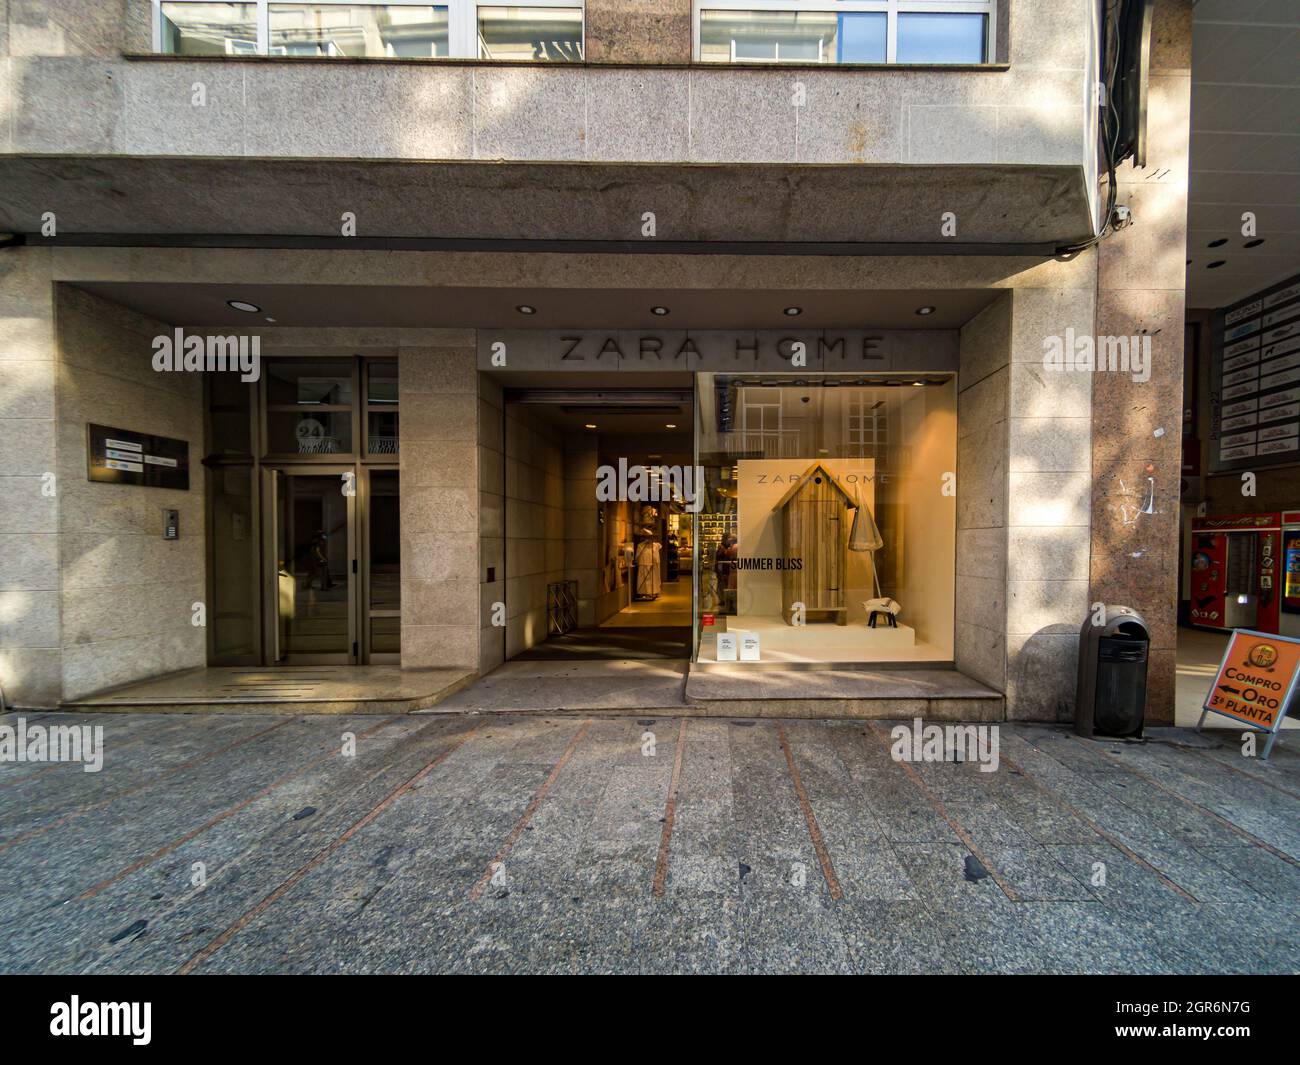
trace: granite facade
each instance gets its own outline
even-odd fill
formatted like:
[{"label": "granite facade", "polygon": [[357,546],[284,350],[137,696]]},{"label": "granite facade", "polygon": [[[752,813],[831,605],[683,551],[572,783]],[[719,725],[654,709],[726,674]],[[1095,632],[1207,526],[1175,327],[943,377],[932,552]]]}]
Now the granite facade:
[{"label": "granite facade", "polygon": [[1095,373],[1091,396],[1094,412],[1091,557],[1088,601],[1131,606],[1147,620],[1152,636],[1148,686],[1147,720],[1161,724],[1173,723],[1178,585],[1187,194],[1190,97],[1191,5],[1177,0],[1159,0],[1156,7],[1148,117],[1150,133],[1146,167],[1137,169],[1130,160],[1118,172],[1118,202],[1129,204],[1138,223],[1112,234],[1099,245],[1096,328],[1098,337],[1151,337],[1153,368],[1149,381],[1134,381],[1132,373]]}]

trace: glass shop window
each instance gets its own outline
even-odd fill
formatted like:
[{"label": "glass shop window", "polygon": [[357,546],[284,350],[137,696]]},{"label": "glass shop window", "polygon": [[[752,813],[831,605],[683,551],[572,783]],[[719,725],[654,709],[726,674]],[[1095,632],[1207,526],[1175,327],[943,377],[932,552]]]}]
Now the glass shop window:
[{"label": "glass shop window", "polygon": [[954,633],[956,516],[955,496],[943,492],[944,475],[956,469],[956,404],[953,378],[877,379],[828,375],[812,381],[702,374],[698,390],[698,458],[704,489],[696,524],[697,656],[702,663],[725,661],[867,663],[952,661]]}]

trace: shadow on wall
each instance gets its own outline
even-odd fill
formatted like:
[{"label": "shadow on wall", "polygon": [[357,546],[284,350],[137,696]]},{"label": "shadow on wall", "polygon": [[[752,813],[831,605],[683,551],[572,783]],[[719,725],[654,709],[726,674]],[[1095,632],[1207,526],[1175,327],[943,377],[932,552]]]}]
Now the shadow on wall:
[{"label": "shadow on wall", "polygon": [[1078,662],[1078,626],[1054,623],[1027,637],[1009,670],[1008,681],[1008,719],[1019,720],[1070,722],[1074,720]]}]

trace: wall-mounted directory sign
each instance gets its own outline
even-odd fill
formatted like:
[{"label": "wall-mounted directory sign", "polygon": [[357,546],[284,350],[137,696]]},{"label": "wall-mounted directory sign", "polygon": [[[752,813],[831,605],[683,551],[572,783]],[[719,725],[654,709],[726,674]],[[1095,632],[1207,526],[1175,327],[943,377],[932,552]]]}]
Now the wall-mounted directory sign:
[{"label": "wall-mounted directory sign", "polygon": [[1211,431],[1209,469],[1212,473],[1300,463],[1300,276],[1231,306],[1216,315],[1211,380]]},{"label": "wall-mounted directory sign", "polygon": [[187,441],[156,436],[93,424],[87,424],[88,480],[96,482],[189,490],[189,449]]}]

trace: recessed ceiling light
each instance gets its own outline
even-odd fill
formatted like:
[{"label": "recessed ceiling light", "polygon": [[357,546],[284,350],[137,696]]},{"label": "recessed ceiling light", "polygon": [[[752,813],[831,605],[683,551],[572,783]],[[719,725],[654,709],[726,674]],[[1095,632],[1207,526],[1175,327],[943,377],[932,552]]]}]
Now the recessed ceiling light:
[{"label": "recessed ceiling light", "polygon": [[248,313],[257,313],[261,311],[261,308],[249,302],[240,300],[228,300],[227,303],[233,309]]},{"label": "recessed ceiling light", "polygon": [[661,316],[665,316],[670,313],[668,308],[663,306],[655,306],[651,308],[652,315]]},{"label": "recessed ceiling light", "polygon": [[917,308],[915,312],[917,315],[924,316],[930,315],[934,312],[935,308],[933,305],[928,305]]},{"label": "recessed ceiling light", "polygon": [[1227,238],[1218,238],[1218,239],[1208,242],[1207,247],[1212,248],[1220,247],[1227,243]]},{"label": "recessed ceiling light", "polygon": [[271,323],[275,323],[276,319],[275,318],[270,316],[266,316],[266,321]]},{"label": "recessed ceiling light", "polygon": [[1256,238],[1246,242],[1242,245],[1246,248],[1253,248],[1261,245],[1265,242],[1265,238]]},{"label": "recessed ceiling light", "polygon": [[516,307],[517,312],[524,315],[532,315],[536,313],[536,308],[531,305],[521,304]]},{"label": "recessed ceiling light", "polygon": [[665,426],[666,429],[676,429],[678,426],[674,423],[667,423]]},{"label": "recessed ceiling light", "polygon": [[785,307],[783,312],[785,316],[794,317],[800,315],[802,312],[802,308],[795,306]]},{"label": "recessed ceiling light", "polygon": [[1226,264],[1226,260],[1216,260],[1207,264],[1207,269],[1216,269]]},{"label": "recessed ceiling light", "polygon": [[597,428],[597,425],[592,423],[586,423],[585,426],[586,429],[593,430]]},{"label": "recessed ceiling light", "polygon": [[925,382],[919,381],[914,381],[913,384],[914,387],[922,387]]}]

